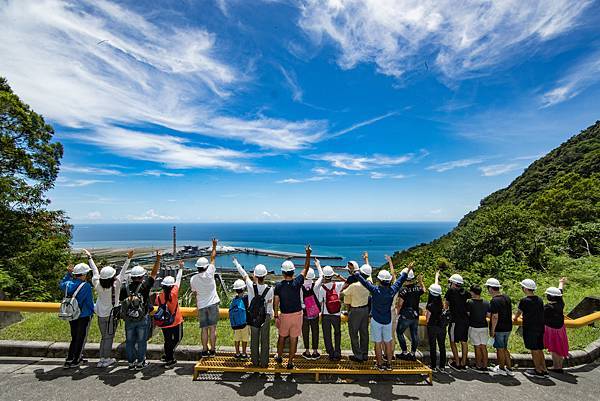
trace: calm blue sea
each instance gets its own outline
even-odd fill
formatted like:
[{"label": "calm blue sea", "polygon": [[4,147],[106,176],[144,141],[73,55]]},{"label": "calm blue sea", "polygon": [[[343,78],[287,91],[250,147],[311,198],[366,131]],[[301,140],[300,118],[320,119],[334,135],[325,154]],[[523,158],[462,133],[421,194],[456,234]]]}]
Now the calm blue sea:
[{"label": "calm blue sea", "polygon": [[[332,261],[332,264],[341,265],[346,264],[348,260],[356,260],[362,265],[362,252],[368,250],[371,264],[375,266],[385,263],[384,255],[421,243],[428,242],[450,231],[457,224],[453,222],[420,222],[368,223],[339,223],[235,223],[177,224],[177,246],[188,245],[208,246],[211,238],[217,237],[220,245],[225,245],[294,252],[304,252],[304,245],[310,242],[314,254],[342,256],[343,261]],[[173,224],[149,224],[95,224],[75,225],[73,232],[73,248],[116,248],[151,247],[171,248]],[[238,258],[244,266],[251,267],[261,262],[271,269],[278,270],[282,260],[263,256],[239,255]],[[217,266],[232,266],[230,255],[217,258]]]}]

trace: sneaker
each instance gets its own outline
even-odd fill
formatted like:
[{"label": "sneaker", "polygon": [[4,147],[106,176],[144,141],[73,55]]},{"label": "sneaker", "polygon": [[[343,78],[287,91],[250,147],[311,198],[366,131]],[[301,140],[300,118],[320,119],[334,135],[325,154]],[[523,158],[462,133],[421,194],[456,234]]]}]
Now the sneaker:
[{"label": "sneaker", "polygon": [[307,360],[309,360],[313,359],[313,357],[311,353],[307,350],[302,353],[302,357]]},{"label": "sneaker", "polygon": [[411,353],[407,355],[407,360],[412,361],[416,361],[417,359],[415,355],[416,354]]},{"label": "sneaker", "polygon": [[277,364],[281,365],[283,361],[283,358],[280,356],[276,356],[274,359]]},{"label": "sneaker", "polygon": [[507,373],[503,368],[502,370],[499,366],[495,366],[489,369],[492,374],[497,375],[507,375]]},{"label": "sneaker", "polygon": [[391,371],[393,370],[392,366],[388,363],[384,363],[384,369],[387,371]]},{"label": "sneaker", "polygon": [[246,353],[242,353],[241,355],[241,359],[244,360],[248,360],[249,358],[248,354]]},{"label": "sneaker", "polygon": [[453,361],[449,363],[448,366],[454,370],[458,371],[462,368]]},{"label": "sneaker", "polygon": [[67,369],[71,368],[72,361],[65,361],[65,363],[63,365],[63,369]]},{"label": "sneaker", "polygon": [[79,367],[82,363],[82,360],[77,361],[71,362],[69,367],[71,368],[75,368]]},{"label": "sneaker", "polygon": [[395,354],[396,359],[403,360],[407,360],[408,354],[409,353],[401,352],[403,353],[399,353]]},{"label": "sneaker", "polygon": [[239,353],[237,353],[234,355],[234,359],[239,360],[241,359],[241,354]]},{"label": "sneaker", "polygon": [[505,368],[504,371],[506,375],[510,377],[514,377],[515,375],[514,371],[510,368]]},{"label": "sneaker", "polygon": [[128,370],[133,370],[135,369],[136,365],[135,363],[128,363]]},{"label": "sneaker", "polygon": [[319,352],[316,351],[312,353],[311,357],[313,360],[317,360],[320,359],[321,355]]},{"label": "sneaker", "polygon": [[458,365],[458,370],[460,370],[464,371],[468,369],[469,368],[465,365]]},{"label": "sneaker", "polygon": [[488,374],[488,369],[484,367],[478,367],[474,369],[475,372],[483,374]]},{"label": "sneaker", "polygon": [[286,369],[290,370],[294,369],[294,364],[292,362],[288,362],[286,366]]},{"label": "sneaker", "polygon": [[383,365],[375,364],[375,368],[379,371],[385,371],[385,366],[382,364]]},{"label": "sneaker", "polygon": [[104,367],[109,367],[116,363],[118,361],[114,358],[109,358],[105,360],[105,364]]},{"label": "sneaker", "polygon": [[201,357],[203,358],[207,358],[211,356],[209,351],[207,350],[201,352]]},{"label": "sneaker", "polygon": [[207,352],[209,352],[209,356],[211,357],[213,357],[217,354],[216,353],[215,349],[212,349]]},{"label": "sneaker", "polygon": [[166,356],[165,354],[162,354],[160,358],[160,361],[164,363],[168,362],[167,361]]},{"label": "sneaker", "polygon": [[105,358],[102,358],[97,362],[96,367],[98,368],[102,368],[106,366],[105,364],[106,360]]},{"label": "sneaker", "polygon": [[169,369],[173,368],[176,365],[177,361],[175,360],[170,361],[166,362],[163,366],[165,369]]},{"label": "sneaker", "polygon": [[440,373],[447,373],[447,371],[445,367],[443,366],[441,366],[437,368],[437,371]]},{"label": "sneaker", "polygon": [[135,365],[135,369],[136,371],[140,371],[144,369],[150,365],[151,364],[147,361],[142,361],[144,362],[138,363]]},{"label": "sneaker", "polygon": [[559,374],[563,374],[564,372],[565,371],[561,368],[552,368],[550,369],[549,370],[549,371],[555,373]]},{"label": "sneaker", "polygon": [[334,361],[336,360],[334,355],[329,355],[328,358],[329,361]]},{"label": "sneaker", "polygon": [[534,369],[528,369],[523,372],[523,374],[526,376],[534,378],[541,378],[545,377],[544,373],[543,372],[539,372]]},{"label": "sneaker", "polygon": [[353,362],[358,363],[362,362],[362,359],[355,357],[357,356],[351,355],[348,358],[349,360]]}]

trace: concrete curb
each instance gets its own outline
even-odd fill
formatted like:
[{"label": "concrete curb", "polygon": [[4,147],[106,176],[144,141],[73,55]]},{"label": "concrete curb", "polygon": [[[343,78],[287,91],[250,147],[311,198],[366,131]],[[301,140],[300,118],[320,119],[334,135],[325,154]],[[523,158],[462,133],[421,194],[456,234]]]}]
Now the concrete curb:
[{"label": "concrete curb", "polygon": [[[60,358],[64,358],[68,351],[69,343],[63,342],[27,341],[0,340],[0,356]],[[600,339],[588,345],[584,350],[571,351],[569,358],[565,359],[565,367],[571,367],[588,364],[600,358]],[[182,345],[176,349],[176,358],[181,361],[195,361],[200,358],[201,346]],[[530,354],[512,354],[513,364],[517,367],[533,367]],[[147,357],[151,360],[159,360],[163,352],[163,345],[148,344]],[[85,355],[89,358],[98,358],[99,348],[99,343],[88,343],[85,347]],[[113,346],[113,357],[120,359],[126,359],[125,344],[121,343]],[[424,363],[429,363],[429,352],[417,352]],[[218,346],[216,351],[227,352],[233,352],[235,348],[228,346]],[[495,353],[489,353],[489,363],[495,363],[496,359]],[[469,361],[474,363],[474,353],[469,353]],[[546,361],[551,363],[551,357],[547,354]],[[343,355],[350,355],[350,351],[343,351]],[[451,353],[447,353],[447,358],[451,359]]]}]

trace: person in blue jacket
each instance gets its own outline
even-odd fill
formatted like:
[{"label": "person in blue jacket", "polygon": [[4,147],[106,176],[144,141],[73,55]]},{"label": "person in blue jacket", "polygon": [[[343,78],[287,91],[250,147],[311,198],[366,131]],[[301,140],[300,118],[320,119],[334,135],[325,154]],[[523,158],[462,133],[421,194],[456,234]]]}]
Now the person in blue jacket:
[{"label": "person in blue jacket", "polygon": [[[406,272],[403,272],[392,285],[393,274],[386,270],[380,270],[377,276],[379,283],[377,286],[368,281],[362,276],[356,273],[348,278],[347,282],[352,282],[359,281],[371,294],[371,312],[372,316],[370,328],[371,336],[371,340],[375,342],[376,368],[381,371],[386,370],[392,370],[391,364],[393,353],[392,321],[391,308],[394,298],[408,277],[408,272],[412,271],[412,264],[410,264]],[[386,355],[386,359],[385,364],[383,361],[383,351]]]},{"label": "person in blue jacket", "polygon": [[78,303],[81,312],[78,318],[69,322],[71,334],[71,340],[67,357],[64,366],[65,369],[74,368],[79,366],[83,362],[82,353],[86,341],[88,330],[94,311],[94,303],[91,284],[87,280],[87,275],[91,270],[88,264],[82,263],[78,263],[75,267],[69,266],[68,271],[61,281],[59,287],[67,297],[72,296],[78,289],[81,286],[75,297]]}]

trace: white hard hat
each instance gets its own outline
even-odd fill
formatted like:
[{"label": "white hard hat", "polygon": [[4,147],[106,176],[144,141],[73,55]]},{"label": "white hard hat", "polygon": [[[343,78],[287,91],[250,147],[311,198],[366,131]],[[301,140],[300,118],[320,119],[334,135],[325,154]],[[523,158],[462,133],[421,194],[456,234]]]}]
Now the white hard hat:
[{"label": "white hard hat", "polygon": [[167,276],[161,281],[161,285],[164,286],[174,286],[175,284],[175,278],[171,276]]},{"label": "white hard hat", "polygon": [[464,281],[461,275],[457,274],[450,275],[449,282],[456,284],[461,285],[465,282]]},{"label": "white hard hat", "polygon": [[520,282],[521,286],[529,290],[536,290],[537,286],[534,280],[530,279],[525,279]]},{"label": "white hard hat", "polygon": [[116,270],[111,266],[106,266],[102,268],[100,272],[100,279],[110,279],[114,277],[116,273]]},{"label": "white hard hat", "polygon": [[196,261],[195,265],[198,269],[198,267],[203,268],[207,267],[210,263],[208,259],[205,257],[201,257]]},{"label": "white hard hat", "polygon": [[291,272],[295,270],[295,266],[293,262],[289,260],[287,260],[283,262],[281,266],[281,270],[284,272]]},{"label": "white hard hat", "polygon": [[359,266],[357,262],[352,260],[352,261],[347,262],[349,263],[347,264],[352,266],[352,271],[355,271],[359,269]]},{"label": "white hard hat", "polygon": [[328,278],[333,276],[334,275],[334,271],[332,267],[330,266],[325,266],[323,269],[323,273],[324,277],[328,277]]},{"label": "white hard hat", "polygon": [[415,276],[414,273],[413,269],[412,271],[411,269],[410,272],[408,268],[404,268],[401,272],[402,273],[406,273],[407,275],[407,279],[409,280],[413,280]]},{"label": "white hard hat", "polygon": [[432,295],[439,296],[441,295],[442,291],[442,287],[438,284],[431,284],[429,287],[429,291]]},{"label": "white hard hat", "polygon": [[265,277],[268,273],[267,269],[263,264],[259,264],[255,266],[254,271],[254,276],[257,277]]},{"label": "white hard hat", "polygon": [[236,290],[238,290],[246,288],[246,285],[244,281],[240,279],[238,279],[234,282],[233,287],[233,289]]},{"label": "white hard hat", "polygon": [[309,268],[306,277],[306,279],[311,280],[315,279],[315,273],[313,268]]},{"label": "white hard hat", "polygon": [[131,277],[140,277],[145,275],[146,274],[146,270],[141,266],[140,265],[136,265],[131,269],[130,274]]},{"label": "white hard hat", "polygon": [[380,270],[377,276],[377,279],[381,281],[390,281],[392,280],[392,276],[390,272],[386,270]]},{"label": "white hard hat", "polygon": [[490,278],[486,281],[485,286],[488,287],[501,288],[501,284],[500,283],[497,279],[493,278]]},{"label": "white hard hat", "polygon": [[76,265],[73,270],[73,275],[84,275],[88,273],[91,270],[88,264],[82,263],[80,263]]},{"label": "white hard hat", "polygon": [[368,264],[364,264],[360,267],[359,271],[363,274],[369,276],[372,274],[372,267]]},{"label": "white hard hat", "polygon": [[545,292],[546,295],[549,295],[555,297],[562,297],[563,294],[562,293],[560,289],[556,287],[549,287]]}]

